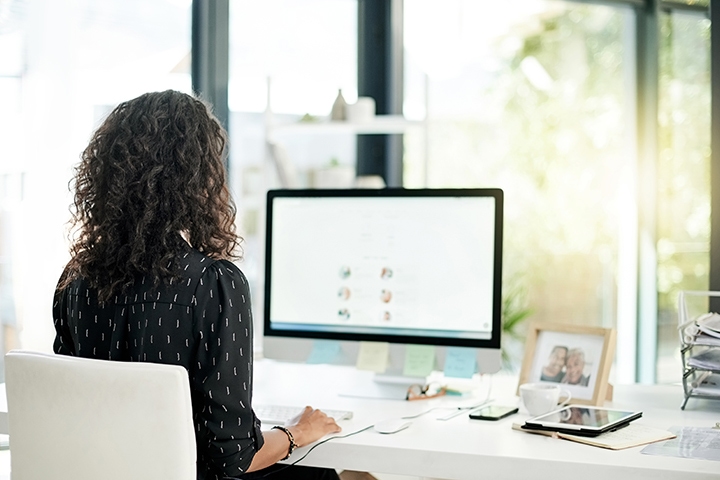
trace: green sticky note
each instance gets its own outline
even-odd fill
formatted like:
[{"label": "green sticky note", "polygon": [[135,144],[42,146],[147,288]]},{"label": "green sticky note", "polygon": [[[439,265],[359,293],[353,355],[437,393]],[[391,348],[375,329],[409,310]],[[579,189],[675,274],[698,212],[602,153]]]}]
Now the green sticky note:
[{"label": "green sticky note", "polygon": [[444,374],[446,377],[465,378],[472,378],[477,369],[477,362],[475,349],[460,347],[447,347],[446,352]]},{"label": "green sticky note", "polygon": [[313,348],[307,360],[307,364],[330,364],[334,362],[340,354],[341,346],[339,341],[325,340],[315,340],[313,343]]},{"label": "green sticky note", "polygon": [[403,375],[418,377],[425,377],[431,373],[435,366],[435,347],[431,345],[407,345],[405,349],[405,360],[404,364]]},{"label": "green sticky note", "polygon": [[367,370],[382,374],[387,368],[389,361],[389,343],[371,342],[360,342],[360,346],[356,366],[360,370]]}]

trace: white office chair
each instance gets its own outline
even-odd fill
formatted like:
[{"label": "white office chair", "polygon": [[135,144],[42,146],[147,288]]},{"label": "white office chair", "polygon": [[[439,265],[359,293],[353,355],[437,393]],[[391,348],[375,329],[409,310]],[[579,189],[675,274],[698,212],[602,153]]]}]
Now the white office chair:
[{"label": "white office chair", "polygon": [[179,366],[144,363],[116,362],[11,350],[5,357],[12,480],[194,480],[196,476],[196,454],[189,383],[186,370]]}]

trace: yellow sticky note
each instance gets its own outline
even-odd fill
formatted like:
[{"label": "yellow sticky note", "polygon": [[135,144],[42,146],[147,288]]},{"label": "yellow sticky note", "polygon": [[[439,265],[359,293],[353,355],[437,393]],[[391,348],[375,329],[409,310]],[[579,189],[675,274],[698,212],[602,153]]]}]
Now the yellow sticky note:
[{"label": "yellow sticky note", "polygon": [[361,370],[367,370],[382,374],[387,368],[389,360],[389,343],[369,342],[360,342],[360,347],[357,359],[356,367]]},{"label": "yellow sticky note", "polygon": [[403,375],[418,377],[424,377],[428,375],[433,371],[435,364],[435,347],[431,345],[411,345],[406,345],[405,352],[405,360],[404,364]]}]

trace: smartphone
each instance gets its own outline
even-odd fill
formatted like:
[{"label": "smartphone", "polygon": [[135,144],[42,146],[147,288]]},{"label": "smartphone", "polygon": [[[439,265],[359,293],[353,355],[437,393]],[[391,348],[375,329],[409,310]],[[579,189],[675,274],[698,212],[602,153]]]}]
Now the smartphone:
[{"label": "smartphone", "polygon": [[471,412],[468,416],[472,419],[483,420],[498,420],[518,412],[518,407],[494,405],[490,405]]}]

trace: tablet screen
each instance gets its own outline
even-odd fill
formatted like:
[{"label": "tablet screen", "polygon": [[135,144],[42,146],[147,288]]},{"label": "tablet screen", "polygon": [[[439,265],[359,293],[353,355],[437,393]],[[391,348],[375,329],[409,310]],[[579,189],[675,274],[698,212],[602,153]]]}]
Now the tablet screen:
[{"label": "tablet screen", "polygon": [[545,426],[551,426],[578,427],[592,429],[601,429],[610,425],[632,420],[638,416],[638,412],[593,407],[577,406],[569,406],[556,411],[533,418],[525,422],[528,424],[537,424]]}]

